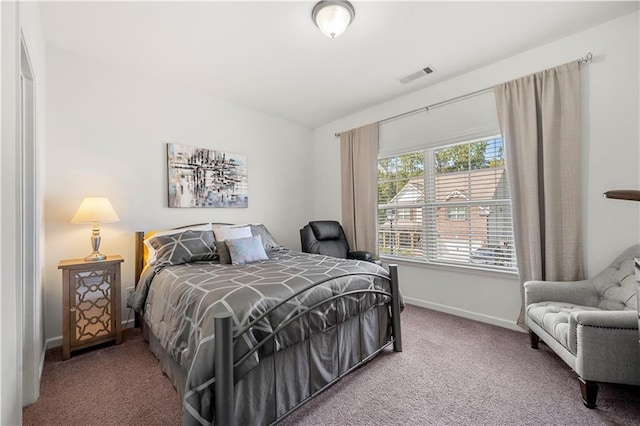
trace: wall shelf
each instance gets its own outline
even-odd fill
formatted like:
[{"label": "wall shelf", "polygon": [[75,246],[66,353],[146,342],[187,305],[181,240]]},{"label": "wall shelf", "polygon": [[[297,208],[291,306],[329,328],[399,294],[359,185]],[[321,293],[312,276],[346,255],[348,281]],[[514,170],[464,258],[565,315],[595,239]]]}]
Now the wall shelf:
[{"label": "wall shelf", "polygon": [[625,200],[640,201],[640,190],[612,190],[604,193],[604,196],[607,198]]}]

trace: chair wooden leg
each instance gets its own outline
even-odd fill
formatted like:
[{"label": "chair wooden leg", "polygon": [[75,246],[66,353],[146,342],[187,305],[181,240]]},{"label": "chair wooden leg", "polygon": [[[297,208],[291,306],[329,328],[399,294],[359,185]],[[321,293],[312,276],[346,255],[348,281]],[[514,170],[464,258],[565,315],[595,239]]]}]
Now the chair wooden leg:
[{"label": "chair wooden leg", "polygon": [[585,380],[579,377],[581,392],[584,405],[588,408],[592,409],[596,407],[596,402],[598,390],[598,386],[597,382]]},{"label": "chair wooden leg", "polygon": [[529,330],[529,333],[531,348],[536,349],[540,348],[539,347],[539,336],[535,334],[532,330]]}]

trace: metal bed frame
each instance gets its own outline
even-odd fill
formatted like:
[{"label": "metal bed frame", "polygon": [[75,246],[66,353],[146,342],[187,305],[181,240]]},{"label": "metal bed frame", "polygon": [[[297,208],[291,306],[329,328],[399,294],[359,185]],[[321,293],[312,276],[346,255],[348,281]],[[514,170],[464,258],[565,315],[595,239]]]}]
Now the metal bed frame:
[{"label": "metal bed frame", "polygon": [[[235,405],[234,371],[259,350],[268,343],[273,344],[274,380],[274,390],[275,420],[269,424],[276,424],[300,407],[353,371],[372,359],[386,348],[392,345],[395,352],[402,352],[402,342],[400,317],[401,307],[401,296],[399,290],[397,264],[389,264],[389,276],[368,272],[349,273],[321,280],[283,300],[234,333],[232,314],[228,312],[216,315],[214,321],[216,341],[214,353],[215,388],[215,424],[223,426],[233,425]],[[359,361],[341,373],[338,366],[338,375],[315,392],[310,391],[308,396],[279,416],[277,410],[277,373],[276,364],[278,351],[275,350],[275,339],[279,332],[291,324],[314,311],[316,308],[349,296],[365,296],[370,293],[378,297],[388,297],[390,301],[386,302],[391,321],[391,332],[388,341],[378,344],[378,348],[364,358],[360,352]],[[370,276],[380,278],[390,283],[390,292],[374,289],[359,289],[338,294],[307,307],[300,307],[299,312],[282,323],[236,362],[234,362],[233,346],[235,341],[247,333],[264,318],[291,300],[325,283],[348,276]],[[143,249],[144,232],[135,232],[135,275],[137,284],[144,266]],[[361,322],[360,302],[358,300],[358,321]],[[136,326],[142,323],[136,313]],[[362,342],[362,327],[359,327],[359,337]],[[336,352],[340,357],[339,337]]]}]

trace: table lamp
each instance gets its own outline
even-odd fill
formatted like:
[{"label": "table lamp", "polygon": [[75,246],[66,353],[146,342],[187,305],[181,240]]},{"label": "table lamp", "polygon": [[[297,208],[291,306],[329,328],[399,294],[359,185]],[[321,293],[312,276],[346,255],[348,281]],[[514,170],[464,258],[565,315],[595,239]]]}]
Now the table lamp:
[{"label": "table lamp", "polygon": [[71,223],[93,223],[91,242],[93,251],[90,255],[84,258],[85,261],[98,261],[106,259],[105,255],[99,253],[99,248],[101,240],[100,233],[99,223],[118,222],[119,218],[108,198],[104,197],[85,197],[82,201],[78,209],[72,218]]}]

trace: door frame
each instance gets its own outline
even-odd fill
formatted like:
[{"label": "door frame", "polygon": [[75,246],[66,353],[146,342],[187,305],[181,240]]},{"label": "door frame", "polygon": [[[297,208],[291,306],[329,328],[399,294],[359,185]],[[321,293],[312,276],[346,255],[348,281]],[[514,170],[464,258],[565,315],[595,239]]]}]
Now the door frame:
[{"label": "door frame", "polygon": [[41,355],[44,351],[42,344],[41,310],[40,271],[39,217],[38,198],[39,185],[36,101],[36,80],[24,34],[20,32],[20,89],[19,93],[20,107],[20,134],[17,164],[19,179],[18,185],[19,231],[19,272],[22,285],[22,354],[23,370],[22,405],[25,406],[36,401],[39,397],[40,377],[42,369],[41,362]]}]

